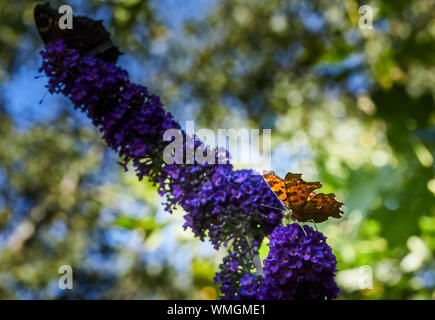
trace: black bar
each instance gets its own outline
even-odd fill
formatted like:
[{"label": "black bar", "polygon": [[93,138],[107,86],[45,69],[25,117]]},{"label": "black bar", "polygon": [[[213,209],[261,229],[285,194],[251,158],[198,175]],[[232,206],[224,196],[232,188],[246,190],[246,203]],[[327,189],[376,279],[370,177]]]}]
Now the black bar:
[{"label": "black bar", "polygon": [[45,301],[0,301],[0,310],[5,314],[11,314],[15,318],[21,316],[32,316],[41,315],[45,317],[53,316],[58,319],[68,316],[81,320],[91,314],[97,315],[99,320],[108,317],[122,317],[122,320],[133,317],[137,319],[250,319],[317,319],[322,319],[351,318],[376,319],[379,315],[379,307],[388,312],[390,319],[393,313],[399,313],[403,316],[406,310],[431,315],[435,306],[435,301],[395,301],[391,300],[365,301],[346,301],[342,300],[326,301],[162,301],[158,300],[136,301],[111,301],[55,300]]}]

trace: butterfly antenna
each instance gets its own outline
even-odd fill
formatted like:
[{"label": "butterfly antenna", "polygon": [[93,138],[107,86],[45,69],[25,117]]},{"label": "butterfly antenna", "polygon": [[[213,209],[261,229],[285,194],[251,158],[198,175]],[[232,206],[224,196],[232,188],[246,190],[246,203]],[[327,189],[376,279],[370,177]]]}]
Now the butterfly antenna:
[{"label": "butterfly antenna", "polygon": [[45,74],[41,74],[41,75],[34,76],[34,79],[38,79],[47,76]]},{"label": "butterfly antenna", "polygon": [[272,209],[280,211],[282,211],[284,210],[274,207],[263,204],[261,204],[261,206]]}]

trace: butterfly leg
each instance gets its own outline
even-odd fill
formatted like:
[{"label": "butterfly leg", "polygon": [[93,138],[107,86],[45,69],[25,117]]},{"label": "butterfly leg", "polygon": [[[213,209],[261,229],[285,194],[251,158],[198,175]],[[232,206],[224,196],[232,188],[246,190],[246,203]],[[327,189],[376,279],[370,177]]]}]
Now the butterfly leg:
[{"label": "butterfly leg", "polygon": [[311,220],[311,222],[312,222],[314,226],[316,231],[318,231],[317,225],[316,224],[314,220]]},{"label": "butterfly leg", "polygon": [[309,236],[308,235],[303,227],[304,225],[298,222],[297,221],[298,224],[301,228],[305,235],[305,236]]}]

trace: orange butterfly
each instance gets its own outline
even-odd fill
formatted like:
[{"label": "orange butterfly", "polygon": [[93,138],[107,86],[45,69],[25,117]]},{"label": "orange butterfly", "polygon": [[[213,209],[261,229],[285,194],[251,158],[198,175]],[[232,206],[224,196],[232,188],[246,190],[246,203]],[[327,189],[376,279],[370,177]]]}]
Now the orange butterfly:
[{"label": "orange butterfly", "polygon": [[301,178],[302,174],[287,173],[284,180],[279,177],[273,172],[264,171],[263,176],[268,185],[278,198],[286,209],[283,214],[287,219],[291,218],[296,221],[301,222],[310,222],[319,223],[327,220],[329,216],[336,218],[341,218],[341,212],[340,207],[344,204],[335,200],[335,194],[316,193],[316,189],[322,188],[321,182],[306,182]]}]

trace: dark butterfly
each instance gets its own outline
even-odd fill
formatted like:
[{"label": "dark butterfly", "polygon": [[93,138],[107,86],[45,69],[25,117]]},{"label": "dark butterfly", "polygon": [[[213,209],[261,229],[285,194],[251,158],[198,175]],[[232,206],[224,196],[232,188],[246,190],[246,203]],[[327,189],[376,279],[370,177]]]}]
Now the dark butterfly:
[{"label": "dark butterfly", "polygon": [[87,17],[77,16],[73,16],[73,29],[67,29],[63,30],[59,28],[58,22],[61,16],[58,12],[50,7],[49,3],[35,5],[34,14],[34,19],[40,35],[45,44],[49,44],[62,39],[68,48],[77,49],[81,56],[86,56],[91,55],[111,63],[116,63],[118,57],[122,54],[110,39],[110,35],[104,27],[101,20],[93,20]]}]

